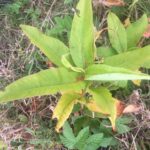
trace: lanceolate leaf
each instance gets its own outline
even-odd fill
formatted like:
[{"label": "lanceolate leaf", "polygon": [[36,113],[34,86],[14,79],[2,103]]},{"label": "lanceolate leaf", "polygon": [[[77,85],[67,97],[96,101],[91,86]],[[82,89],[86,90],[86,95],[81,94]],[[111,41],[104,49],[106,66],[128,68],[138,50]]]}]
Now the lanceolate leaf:
[{"label": "lanceolate leaf", "polygon": [[75,67],[69,62],[72,62],[68,60],[68,58],[70,55],[71,54],[67,54],[63,55],[61,60],[63,65],[67,68],[72,70],[76,72],[84,72],[84,70],[82,68],[76,67]]},{"label": "lanceolate leaf", "polygon": [[105,81],[122,80],[134,80],[141,79],[150,80],[150,76],[149,76],[145,74],[134,72],[127,69],[116,67],[114,67],[106,65],[100,64],[95,64],[97,65],[92,65],[87,68],[86,71],[86,75],[85,80],[96,80]]},{"label": "lanceolate leaf", "polygon": [[71,92],[73,93],[66,93],[63,95],[62,96],[57,105],[53,113],[53,118],[57,118],[58,120],[57,126],[56,127],[56,131],[59,132],[59,130],[63,125],[64,123],[68,118],[72,111],[73,107],[77,100],[80,96],[81,95]]},{"label": "lanceolate leaf", "polygon": [[148,19],[146,15],[144,14],[140,19],[133,23],[128,26],[126,30],[127,34],[127,40],[128,46],[128,50],[133,50],[131,49],[137,47],[137,45],[143,34],[147,28],[148,24]]},{"label": "lanceolate leaf", "polygon": [[21,25],[21,27],[23,31],[34,45],[36,45],[50,60],[51,61],[58,66],[63,66],[63,64],[61,62],[61,56],[65,54],[70,51],[69,50],[67,46],[66,46],[60,41],[56,39],[45,35],[36,28],[31,26],[25,25]]},{"label": "lanceolate leaf", "polygon": [[113,48],[109,47],[98,47],[97,50],[97,55],[100,57],[104,57],[105,58],[111,56],[118,54],[117,53]]},{"label": "lanceolate leaf", "polygon": [[117,55],[105,58],[104,63],[105,64],[117,67],[122,67],[133,70],[137,70],[146,63],[148,63],[149,65],[150,59],[150,46],[145,46],[145,47],[137,49],[133,51],[122,53],[124,54],[119,54]]},{"label": "lanceolate leaf", "polygon": [[100,108],[101,112],[102,113],[110,116],[109,117],[109,118],[112,124],[113,129],[115,129],[115,121],[118,115],[118,112],[123,110],[118,110],[120,106],[118,105],[121,105],[121,102],[120,102],[112,97],[112,96],[108,89],[104,87],[100,87],[102,88],[94,89],[90,89],[89,91],[93,96],[93,102],[94,100],[99,108]]},{"label": "lanceolate leaf", "polygon": [[5,90],[0,92],[0,102],[6,102],[18,99],[26,98],[35,96],[48,95],[48,94],[58,92],[59,90],[63,91],[74,90],[72,89],[78,90],[83,88],[85,84],[78,79],[80,75],[77,74],[79,73],[71,72],[69,71],[64,68],[58,68],[60,69],[54,68],[51,69],[45,70],[35,74],[27,76],[21,79],[20,79],[13,83],[7,86]]},{"label": "lanceolate leaf", "polygon": [[77,6],[75,14],[72,25],[70,40],[69,44],[70,46],[70,51],[74,62],[77,67],[79,67],[83,68],[90,64],[92,64],[94,60],[94,29],[93,25],[92,8],[92,4],[91,0],[80,0]]},{"label": "lanceolate leaf", "polygon": [[114,49],[119,53],[125,52],[127,49],[127,37],[125,29],[123,25],[119,19],[115,14],[110,12],[108,15],[107,21],[108,23],[108,33],[111,44]]},{"label": "lanceolate leaf", "polygon": [[145,62],[145,63],[141,65],[142,67],[147,68],[149,69],[150,67],[150,58],[149,60]]}]

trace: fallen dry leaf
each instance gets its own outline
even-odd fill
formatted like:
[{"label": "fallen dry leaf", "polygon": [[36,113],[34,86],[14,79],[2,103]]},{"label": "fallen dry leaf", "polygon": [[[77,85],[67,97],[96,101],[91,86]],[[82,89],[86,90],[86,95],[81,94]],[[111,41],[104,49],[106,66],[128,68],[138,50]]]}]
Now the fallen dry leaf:
[{"label": "fallen dry leaf", "polygon": [[127,27],[131,24],[130,19],[131,18],[126,18],[128,19],[125,19],[124,23],[124,27]]},{"label": "fallen dry leaf", "polygon": [[142,109],[141,106],[131,104],[127,106],[126,106],[124,110],[123,109],[123,113],[134,113],[140,111]]},{"label": "fallen dry leaf", "polygon": [[136,89],[138,90],[133,90],[133,91],[129,97],[130,104],[137,105],[139,104],[141,95],[140,94],[140,89]]},{"label": "fallen dry leaf", "polygon": [[150,24],[149,24],[146,30],[143,35],[143,37],[148,38],[150,38]]},{"label": "fallen dry leaf", "polygon": [[93,4],[94,3],[97,4],[101,4],[109,7],[116,6],[124,6],[125,4],[123,0],[94,0]]},{"label": "fallen dry leaf", "polygon": [[117,117],[120,116],[123,112],[125,108],[125,104],[122,102],[118,100],[117,99],[116,103]]}]

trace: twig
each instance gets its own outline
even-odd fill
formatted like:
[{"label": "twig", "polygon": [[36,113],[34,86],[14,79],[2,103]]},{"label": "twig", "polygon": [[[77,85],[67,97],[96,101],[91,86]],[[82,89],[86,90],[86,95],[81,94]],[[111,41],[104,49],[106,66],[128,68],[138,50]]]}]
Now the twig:
[{"label": "twig", "polygon": [[[43,21],[41,26],[41,30],[42,30],[42,28],[45,26],[46,21],[48,20],[48,18],[50,18],[53,7],[57,1],[57,0],[53,0],[52,4],[51,5],[46,15],[45,19]],[[50,20],[51,20],[51,19]]]}]

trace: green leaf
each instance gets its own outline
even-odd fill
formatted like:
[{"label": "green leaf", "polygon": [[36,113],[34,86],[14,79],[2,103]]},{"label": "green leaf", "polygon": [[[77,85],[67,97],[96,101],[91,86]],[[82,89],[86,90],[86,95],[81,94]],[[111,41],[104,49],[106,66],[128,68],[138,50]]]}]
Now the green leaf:
[{"label": "green leaf", "polygon": [[98,47],[97,49],[97,53],[98,57],[105,57],[103,58],[111,56],[118,54],[117,53],[113,48],[109,47],[105,47],[101,46],[103,47]]},{"label": "green leaf", "polygon": [[72,26],[70,39],[69,43],[70,47],[70,52],[74,62],[77,67],[79,67],[84,68],[90,64],[92,64],[94,60],[94,34],[93,19],[92,8],[92,4],[91,0],[80,0],[77,6],[75,15],[73,21]]},{"label": "green leaf", "polygon": [[148,25],[148,19],[145,13],[140,19],[133,23],[128,26],[126,30],[127,34],[127,40],[128,46],[128,50],[133,50],[131,49],[137,47],[137,45],[143,34],[145,32]]},{"label": "green leaf", "polygon": [[116,125],[116,129],[119,134],[121,134],[129,132],[131,129],[126,125],[117,123],[119,124]]},{"label": "green leaf", "polygon": [[113,48],[119,53],[125,52],[127,49],[127,37],[125,29],[123,25],[120,21],[119,19],[114,13],[110,12],[108,15],[107,21],[108,23],[108,33],[110,42]]},{"label": "green leaf", "polygon": [[103,134],[102,133],[98,133],[98,134],[91,135],[86,141],[84,150],[96,150],[100,147],[101,143],[100,142],[103,138]]},{"label": "green leaf", "polygon": [[71,55],[70,54],[67,54],[63,55],[61,60],[63,65],[67,68],[72,70],[76,72],[84,72],[84,70],[83,69],[78,67],[74,67],[70,62],[67,57]]},{"label": "green leaf", "polygon": [[[105,147],[107,147],[115,144],[116,145],[115,141],[116,143],[116,140],[115,139],[111,137],[106,137],[108,138],[104,138],[100,141],[98,142],[100,142],[100,146],[103,147],[107,148]],[[113,144],[112,143],[113,141]]]},{"label": "green leaf", "polygon": [[88,139],[89,133],[89,127],[87,127],[81,130],[76,138],[76,142],[75,147],[80,150],[84,150],[83,149],[85,145],[85,141]]},{"label": "green leaf", "polygon": [[67,36],[67,40],[69,39],[70,31],[71,29],[72,19],[69,15],[65,15],[62,19],[62,15],[61,17],[55,17],[54,20],[55,24],[53,28],[51,29],[46,29],[46,34],[54,37],[59,37],[61,39],[66,42],[65,39],[66,41],[66,38],[64,38],[64,32]]},{"label": "green leaf", "polygon": [[89,66],[86,70],[86,75],[85,80],[97,80],[106,81],[123,80],[136,80],[141,79],[146,80],[150,80],[150,76],[149,76],[145,74],[134,72],[127,69],[118,67],[114,67],[102,64],[97,64]]},{"label": "green leaf", "polygon": [[63,136],[60,135],[60,138],[63,145],[68,148],[72,150],[73,148],[74,150],[75,141],[71,139],[68,139]]},{"label": "green leaf", "polygon": [[150,60],[150,45],[148,46],[146,46],[142,48],[137,49],[133,51],[126,52],[122,54],[120,54],[113,56],[105,58],[104,63],[108,65],[110,65],[116,67],[122,67],[133,70],[137,70],[146,63],[147,63],[149,64]]},{"label": "green leaf", "polygon": [[69,124],[70,123],[66,122],[65,123],[63,127],[63,133],[64,137],[68,139],[72,139],[73,140],[74,139],[75,141],[75,137],[73,133],[72,129]]},{"label": "green leaf", "polygon": [[64,4],[69,4],[73,3],[73,0],[64,0]]},{"label": "green leaf", "polygon": [[66,122],[65,123],[63,127],[63,136],[60,136],[61,141],[64,145],[66,147],[70,149],[74,149],[74,147],[76,140],[75,142],[75,137],[73,133],[72,129],[69,124],[70,123]]},{"label": "green leaf", "polygon": [[150,69],[150,59],[143,64],[140,66],[148,69]]},{"label": "green leaf", "polygon": [[80,95],[75,93],[67,93],[63,94],[57,105],[55,109],[54,110],[52,119],[53,118],[57,118],[58,120],[56,127],[56,131],[59,132],[59,130],[63,125],[66,120],[67,120],[73,109],[73,107]]},{"label": "green leaf", "polygon": [[22,29],[24,33],[25,33],[32,43],[33,44],[37,46],[50,60],[51,61],[58,66],[63,66],[62,62],[61,64],[61,59],[62,55],[67,54],[65,53],[69,52],[68,46],[67,48],[61,41],[60,41],[56,39],[45,35],[36,28],[31,26],[25,25],[20,25],[20,26]]},{"label": "green leaf", "polygon": [[104,87],[99,87],[101,88],[93,89],[89,89],[89,91],[92,95],[93,97],[93,101],[95,101],[97,105],[101,110],[102,113],[108,115],[109,118],[112,124],[113,129],[115,129],[115,122],[117,115],[117,105],[116,107],[117,103],[115,102],[117,102],[112,96],[108,89]]},{"label": "green leaf", "polygon": [[128,124],[132,121],[131,118],[126,118],[128,117],[124,118],[126,117],[119,117],[118,119],[117,117],[116,124],[117,132],[120,134],[126,133],[130,131],[131,129],[127,126],[129,125],[125,125]]},{"label": "green leaf", "polygon": [[60,69],[55,68],[51,68],[32,75],[30,75],[18,80],[11,84],[7,86],[5,90],[0,92],[0,102],[6,102],[18,99],[26,98],[36,96],[47,95],[51,93],[55,93],[59,91],[60,89],[61,91],[78,90],[84,88],[84,83],[78,80],[80,75],[77,73],[69,71],[64,68],[58,68]]},{"label": "green leaf", "polygon": [[83,128],[89,126],[90,120],[86,115],[82,116],[81,116],[76,119],[74,123],[74,129],[75,133],[77,133]]},{"label": "green leaf", "polygon": [[121,123],[122,124],[128,124],[132,122],[134,120],[133,117],[129,116],[131,117],[127,116],[121,116],[123,117],[119,117],[117,120],[117,122]]}]

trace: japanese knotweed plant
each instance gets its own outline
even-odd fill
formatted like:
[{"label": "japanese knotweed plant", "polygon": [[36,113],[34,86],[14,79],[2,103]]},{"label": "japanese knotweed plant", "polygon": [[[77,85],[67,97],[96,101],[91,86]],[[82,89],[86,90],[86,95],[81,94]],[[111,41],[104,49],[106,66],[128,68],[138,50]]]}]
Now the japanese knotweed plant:
[{"label": "japanese knotweed plant", "polygon": [[150,80],[150,76],[137,72],[138,69],[150,61],[150,45],[143,48],[136,48],[130,52],[131,48],[135,47],[141,35],[145,31],[136,29],[147,25],[147,21],[146,14],[141,18],[145,20],[145,25],[142,20],[132,24],[126,29],[123,26],[117,17],[111,11],[108,15],[108,30],[109,36],[113,49],[111,53],[115,51],[115,54],[105,57],[103,61],[95,61],[98,52],[94,42],[96,41],[93,24],[92,0],[79,0],[77,7],[78,13],[75,13],[72,24],[72,27],[68,46],[56,39],[45,35],[36,28],[28,25],[20,25],[23,31],[31,41],[35,45],[43,52],[56,67],[41,71],[38,73],[24,77],[7,86],[4,91],[0,91],[0,102],[5,103],[11,101],[35,96],[39,96],[53,94],[59,91],[62,95],[53,113],[53,118],[57,118],[58,120],[56,127],[57,132],[60,129],[71,113],[75,104],[79,103],[85,106],[92,112],[103,114],[110,119],[113,129],[115,129],[115,121],[118,115],[120,115],[123,111],[122,102],[112,97],[111,93],[106,82],[111,84],[115,81],[138,80]]}]

